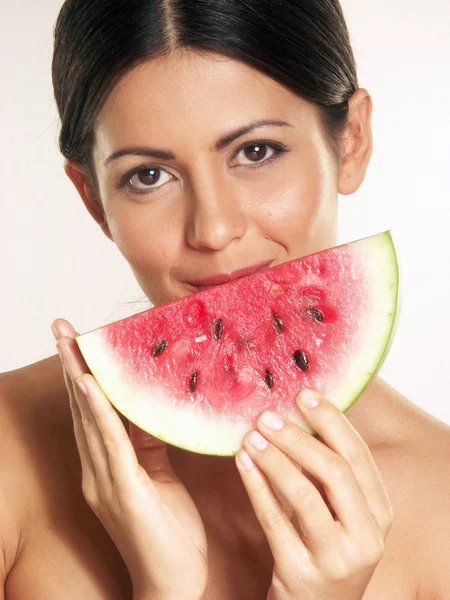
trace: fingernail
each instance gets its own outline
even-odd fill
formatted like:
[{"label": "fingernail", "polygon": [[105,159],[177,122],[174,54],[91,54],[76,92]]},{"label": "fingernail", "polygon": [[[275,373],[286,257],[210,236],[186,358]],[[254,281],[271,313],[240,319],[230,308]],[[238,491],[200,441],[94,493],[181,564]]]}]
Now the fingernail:
[{"label": "fingernail", "polygon": [[306,407],[311,408],[316,407],[319,403],[319,398],[317,394],[317,393],[312,390],[308,389],[301,391],[300,397],[302,404]]},{"label": "fingernail", "polygon": [[261,416],[261,420],[264,425],[273,430],[279,430],[283,428],[284,423],[282,419],[276,414],[270,411],[265,411]]},{"label": "fingernail", "polygon": [[55,340],[58,340],[59,336],[58,332],[55,326],[52,323],[51,327],[53,334],[55,338]]}]

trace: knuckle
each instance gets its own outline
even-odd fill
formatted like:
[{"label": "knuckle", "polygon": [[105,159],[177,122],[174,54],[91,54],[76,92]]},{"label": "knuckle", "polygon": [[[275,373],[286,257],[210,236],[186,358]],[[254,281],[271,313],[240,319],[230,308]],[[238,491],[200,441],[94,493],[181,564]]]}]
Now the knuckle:
[{"label": "knuckle", "polygon": [[303,488],[298,490],[296,496],[298,499],[301,511],[306,514],[314,514],[318,507],[318,500],[317,495],[311,490],[306,490]]},{"label": "knuckle", "polygon": [[96,423],[101,422],[103,417],[103,411],[100,410],[96,407],[90,407],[90,410],[93,417]]},{"label": "knuckle", "polygon": [[380,543],[378,544],[373,544],[372,548],[366,549],[365,553],[366,563],[369,566],[373,566],[379,563],[384,553],[384,544]]},{"label": "knuckle", "polygon": [[384,543],[380,536],[375,539],[372,539],[370,543],[366,543],[363,549],[361,549],[358,555],[359,561],[362,568],[372,567],[378,564],[382,558],[384,551]]},{"label": "knuckle", "polygon": [[366,463],[369,457],[370,452],[366,444],[363,440],[361,443],[357,443],[352,445],[347,454],[347,460],[349,463],[364,464]]},{"label": "knuckle", "polygon": [[122,432],[110,436],[105,434],[104,438],[104,442],[107,452],[110,454],[121,451],[124,443],[126,443],[128,440]]},{"label": "knuckle", "polygon": [[347,479],[348,475],[349,467],[344,460],[337,460],[333,461],[329,468],[328,478],[330,482],[338,484],[343,482]]},{"label": "knuckle", "polygon": [[275,529],[279,527],[283,520],[283,516],[279,507],[272,507],[266,510],[263,515],[263,521],[266,526],[271,529]]},{"label": "knuckle", "polygon": [[99,500],[97,492],[94,485],[90,482],[83,480],[82,483],[82,492],[85,499],[89,506],[94,510],[98,509],[99,505]]},{"label": "knuckle", "polygon": [[335,560],[333,564],[329,569],[328,574],[329,579],[334,583],[342,583],[346,581],[350,577],[351,573],[348,563],[342,560]]},{"label": "knuckle", "polygon": [[299,445],[303,443],[303,441],[305,438],[306,433],[303,429],[299,427],[295,427],[295,429],[292,433],[292,438],[289,442],[289,446],[290,448],[299,446]]}]

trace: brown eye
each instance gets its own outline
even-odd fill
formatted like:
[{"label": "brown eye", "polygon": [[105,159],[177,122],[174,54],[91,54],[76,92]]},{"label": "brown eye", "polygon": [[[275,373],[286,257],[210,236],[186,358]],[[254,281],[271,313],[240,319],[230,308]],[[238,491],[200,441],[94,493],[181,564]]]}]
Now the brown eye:
[{"label": "brown eye", "polygon": [[155,169],[151,168],[153,169],[148,169],[141,171],[136,174],[138,179],[142,184],[147,185],[152,185],[158,181],[159,177],[159,169]]},{"label": "brown eye", "polygon": [[269,165],[280,157],[286,151],[286,147],[279,144],[264,142],[254,142],[242,148],[237,154],[237,156],[244,154],[246,161],[244,162],[240,162],[239,166],[249,166],[255,168],[261,166]]},{"label": "brown eye", "polygon": [[254,144],[243,149],[244,153],[247,158],[253,162],[257,162],[264,159],[266,156],[266,152],[267,146],[263,144],[259,145],[258,144]]},{"label": "brown eye", "polygon": [[[128,187],[140,190],[149,190],[158,188],[168,181],[170,181],[170,174],[162,169],[155,167],[149,168],[142,168],[138,170],[128,178]],[[169,176],[164,182],[164,175]]]}]

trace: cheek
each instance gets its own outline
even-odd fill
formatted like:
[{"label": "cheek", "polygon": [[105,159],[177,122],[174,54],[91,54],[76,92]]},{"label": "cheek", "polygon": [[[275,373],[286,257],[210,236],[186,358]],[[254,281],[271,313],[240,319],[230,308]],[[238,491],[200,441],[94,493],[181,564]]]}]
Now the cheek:
[{"label": "cheek", "polygon": [[151,207],[144,205],[139,206],[135,205],[117,210],[112,218],[108,220],[112,237],[118,248],[128,262],[135,273],[141,272],[156,278],[168,269],[174,262],[179,250],[179,226],[175,224],[169,215],[157,215]]},{"label": "cheek", "polygon": [[288,255],[294,257],[328,247],[335,236],[337,224],[337,184],[332,171],[324,169],[322,165],[316,161],[312,160],[297,165],[291,172],[285,174],[283,186],[279,184],[272,190],[268,190],[265,203],[262,208],[260,226],[263,231],[286,248]]}]

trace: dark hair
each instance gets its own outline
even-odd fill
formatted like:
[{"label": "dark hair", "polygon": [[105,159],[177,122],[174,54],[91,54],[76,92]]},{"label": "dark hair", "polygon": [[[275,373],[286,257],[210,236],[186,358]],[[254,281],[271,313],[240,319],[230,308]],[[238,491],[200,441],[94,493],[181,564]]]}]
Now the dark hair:
[{"label": "dark hair", "polygon": [[340,140],[347,124],[349,99],[358,87],[356,68],[347,28],[339,0],[66,0],[61,9],[55,26],[52,76],[55,98],[61,120],[59,143],[62,155],[80,160],[95,184],[96,180],[91,158],[94,121],[107,97],[120,77],[137,64],[182,48],[203,52],[219,52],[242,61],[264,73],[317,107],[321,124],[338,162],[340,158]]}]

